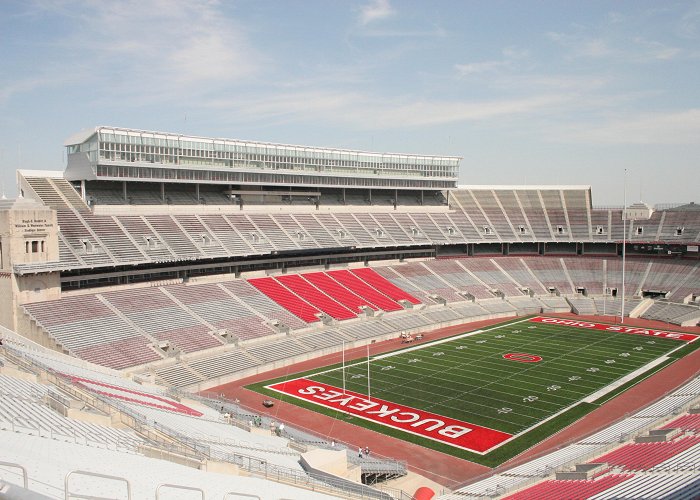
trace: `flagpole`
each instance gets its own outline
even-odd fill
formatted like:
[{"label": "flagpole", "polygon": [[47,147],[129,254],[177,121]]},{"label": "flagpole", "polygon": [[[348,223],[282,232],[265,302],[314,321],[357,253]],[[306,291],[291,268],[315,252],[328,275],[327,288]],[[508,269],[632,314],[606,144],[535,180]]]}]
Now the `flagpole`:
[{"label": "flagpole", "polygon": [[343,394],[347,393],[346,392],[346,385],[345,364],[345,343],[343,339],[342,344],[342,368]]},{"label": "flagpole", "polygon": [[368,401],[371,401],[371,391],[370,372],[370,365],[369,346],[369,342],[367,345],[367,385]]},{"label": "flagpole", "polygon": [[622,297],[620,318],[620,322],[624,324],[625,300],[625,276],[626,254],[626,219],[627,221],[626,212],[626,179],[627,171],[626,167],[624,171],[623,188],[623,209],[622,213],[623,225],[623,238],[622,261]]}]

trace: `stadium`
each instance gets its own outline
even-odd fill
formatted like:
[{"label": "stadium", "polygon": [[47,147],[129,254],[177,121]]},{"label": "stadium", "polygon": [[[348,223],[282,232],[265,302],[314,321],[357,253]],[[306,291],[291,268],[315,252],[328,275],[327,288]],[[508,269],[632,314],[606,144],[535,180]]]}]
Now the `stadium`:
[{"label": "stadium", "polygon": [[692,202],[652,207],[641,202],[615,207],[595,207],[590,185],[458,186],[460,157],[373,152],[257,142],[102,126],[75,134],[65,141],[67,164],[63,171],[17,170],[18,199],[0,201],[2,278],[0,384],[0,495],[9,498],[375,498],[379,499],[558,498],[698,498],[700,492],[700,206]]}]

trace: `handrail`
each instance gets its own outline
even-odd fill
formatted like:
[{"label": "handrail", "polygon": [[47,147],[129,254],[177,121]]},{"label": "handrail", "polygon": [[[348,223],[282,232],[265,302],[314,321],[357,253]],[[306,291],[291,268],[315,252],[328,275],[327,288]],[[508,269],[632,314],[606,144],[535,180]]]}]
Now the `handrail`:
[{"label": "handrail", "polygon": [[190,491],[196,491],[200,493],[202,500],[205,500],[205,495],[204,491],[200,488],[165,483],[157,485],[156,494],[156,500],[160,500],[160,494],[161,488],[167,487],[168,488]]},{"label": "handrail", "polygon": [[73,470],[67,474],[64,481],[65,495],[65,500],[70,500],[71,497],[78,498],[97,499],[98,497],[79,495],[71,495],[69,488],[69,481],[72,475],[84,475],[88,476],[114,480],[124,482],[127,488],[127,498],[131,500],[131,484],[129,480],[122,477],[103,474],[82,470]]},{"label": "handrail", "polygon": [[0,461],[0,466],[19,468],[22,472],[23,486],[24,489],[28,489],[28,478],[27,471],[25,467],[17,463]]}]

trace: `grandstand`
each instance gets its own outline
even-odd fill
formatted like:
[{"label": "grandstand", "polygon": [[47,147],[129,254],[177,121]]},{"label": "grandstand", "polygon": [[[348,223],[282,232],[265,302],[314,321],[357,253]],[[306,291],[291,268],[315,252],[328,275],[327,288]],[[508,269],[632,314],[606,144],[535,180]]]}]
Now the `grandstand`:
[{"label": "grandstand", "polygon": [[[200,137],[99,126],[67,139],[67,165],[64,171],[17,171],[19,199],[0,201],[3,292],[1,325],[46,349],[109,369],[112,376],[129,377],[172,390],[196,393],[291,364],[398,337],[402,332],[413,335],[472,322],[543,313],[571,313],[588,316],[624,316],[692,328],[700,323],[700,206],[693,203],[658,210],[643,204],[614,208],[595,208],[590,186],[457,186],[460,157],[379,153]],[[132,442],[130,452],[143,448],[136,437],[47,423],[46,408],[41,408],[28,427],[45,432],[113,443]],[[645,484],[631,468],[590,480],[591,495],[627,484]],[[16,401],[27,395],[4,394],[10,424],[32,409]],[[306,477],[308,473],[284,452],[264,459]],[[176,436],[208,432],[171,421]],[[48,399],[46,387],[33,387],[30,399]],[[142,416],[165,425],[166,417]],[[391,461],[374,466],[391,469]]]}]

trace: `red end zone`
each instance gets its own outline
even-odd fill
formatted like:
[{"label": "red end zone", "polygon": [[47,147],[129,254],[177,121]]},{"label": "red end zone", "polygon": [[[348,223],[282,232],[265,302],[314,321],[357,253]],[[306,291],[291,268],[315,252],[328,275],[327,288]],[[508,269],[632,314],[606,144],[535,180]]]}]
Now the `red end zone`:
[{"label": "red end zone", "polygon": [[365,395],[349,391],[344,391],[336,387],[302,378],[267,386],[267,388],[287,395],[342,412],[459,448],[483,454],[513,436],[511,434],[471,424],[454,419],[372,397],[370,401]]},{"label": "red end zone", "polygon": [[637,335],[644,335],[654,337],[667,338],[691,342],[696,340],[699,336],[694,334],[656,330],[630,326],[618,325],[600,324],[584,321],[560,318],[540,317],[534,317],[528,321],[539,323],[568,326],[582,328],[614,332]]}]

